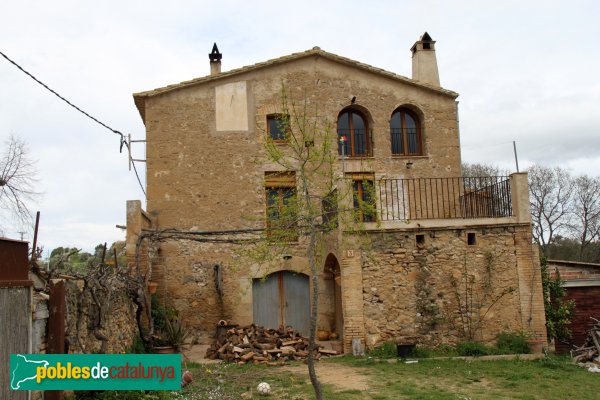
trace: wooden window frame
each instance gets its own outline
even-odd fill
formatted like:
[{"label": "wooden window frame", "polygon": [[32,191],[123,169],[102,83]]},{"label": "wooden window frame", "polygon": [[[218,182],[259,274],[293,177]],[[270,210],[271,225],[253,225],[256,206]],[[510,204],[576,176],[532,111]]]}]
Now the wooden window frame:
[{"label": "wooden window frame", "polygon": [[[375,192],[375,179],[374,174],[352,174],[350,175],[352,183],[353,207],[355,211],[355,215],[357,222],[377,222],[377,204]],[[366,215],[360,205],[361,202],[365,203],[370,202],[373,208],[372,215]],[[370,182],[372,189],[372,199],[367,198],[368,194],[365,189],[365,182]]]},{"label": "wooden window frame", "polygon": [[282,222],[281,219],[273,219],[270,210],[272,206],[269,206],[270,194],[275,192],[277,196],[277,210],[280,215],[285,205],[286,194],[290,194],[289,198],[296,199],[297,195],[296,186],[296,178],[294,170],[284,172],[265,172],[265,217],[267,232],[268,235],[274,238],[279,236],[284,237],[284,241],[295,241],[298,239],[296,235],[289,235],[277,234],[277,229],[283,225],[282,231],[289,229],[295,229],[295,227],[285,228],[285,221]]},{"label": "wooden window frame", "polygon": [[[393,111],[390,121],[390,139],[392,155],[394,156],[415,157],[424,155],[421,120],[413,111],[407,108],[401,107]],[[419,152],[415,153],[409,153],[409,146],[405,115],[409,115],[414,119],[416,127],[417,143]],[[401,132],[403,153],[398,153],[394,152],[394,134],[393,130],[398,128],[393,127],[392,124],[393,118],[396,113],[400,113],[400,118],[401,124],[399,128]]]},{"label": "wooden window frame", "polygon": [[[369,121],[363,113],[355,109],[345,109],[338,115],[337,124],[338,136],[337,134],[338,142],[338,154],[342,156],[341,145],[339,145],[340,138],[343,136],[347,136],[348,146],[350,153],[343,154],[345,157],[354,158],[358,158],[371,157],[372,155],[371,133],[369,127]],[[355,154],[355,138],[352,114],[356,114],[362,119],[365,126],[365,154]],[[343,114],[348,114],[348,135],[341,133],[340,134],[339,121]]]},{"label": "wooden window frame", "polygon": [[[272,114],[268,114],[266,117],[266,127],[268,137],[275,143],[288,143],[288,137],[290,129],[289,128],[289,115],[280,113],[276,113]],[[286,132],[281,132],[285,135],[283,139],[276,138],[273,137],[273,132],[271,132],[271,121],[285,121],[287,118],[287,124],[283,123],[285,128]]]}]

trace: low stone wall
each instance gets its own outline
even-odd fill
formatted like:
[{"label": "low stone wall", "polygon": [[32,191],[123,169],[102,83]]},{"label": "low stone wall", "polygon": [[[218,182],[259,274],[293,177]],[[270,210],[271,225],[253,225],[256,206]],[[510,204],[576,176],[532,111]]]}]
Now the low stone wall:
[{"label": "low stone wall", "polygon": [[88,284],[83,280],[68,280],[65,285],[67,313],[65,335],[69,353],[121,353],[126,351],[130,346],[137,333],[135,306],[129,297],[127,292],[126,283],[112,269],[107,269],[106,274],[99,285]]},{"label": "low stone wall", "polygon": [[363,300],[367,347],[372,347],[383,341],[415,342],[432,346],[456,342],[470,338],[490,343],[498,332],[528,330],[522,323],[531,316],[523,318],[520,294],[519,263],[516,236],[520,227],[485,227],[474,229],[442,229],[417,232],[376,233],[372,239],[372,249],[363,255]]}]

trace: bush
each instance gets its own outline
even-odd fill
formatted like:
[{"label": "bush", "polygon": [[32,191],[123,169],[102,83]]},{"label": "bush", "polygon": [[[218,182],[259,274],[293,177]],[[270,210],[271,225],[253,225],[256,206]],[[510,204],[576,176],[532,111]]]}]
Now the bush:
[{"label": "bush", "polygon": [[139,335],[137,335],[133,340],[126,352],[132,354],[145,354],[152,353],[152,349],[148,347],[144,341],[143,341]]},{"label": "bush", "polygon": [[434,356],[434,351],[430,348],[422,346],[416,346],[412,353],[412,356],[416,358],[428,358]]},{"label": "bush", "polygon": [[[107,391],[74,391],[74,400],[166,400],[168,392],[160,391],[116,391],[111,390]],[[67,399],[73,399],[73,397],[67,397]]]},{"label": "bush", "polygon": [[528,341],[527,343],[528,338],[526,334],[522,332],[502,332],[497,335],[496,340],[496,345],[501,355],[502,354],[527,354],[531,353],[531,350]]},{"label": "bush", "polygon": [[367,352],[370,357],[383,358],[393,358],[397,357],[397,349],[395,344],[391,342],[385,342],[380,345]]},{"label": "bush", "polygon": [[494,352],[490,348],[479,342],[470,340],[472,341],[459,342],[456,346],[457,353],[461,356],[482,356],[491,354]]}]

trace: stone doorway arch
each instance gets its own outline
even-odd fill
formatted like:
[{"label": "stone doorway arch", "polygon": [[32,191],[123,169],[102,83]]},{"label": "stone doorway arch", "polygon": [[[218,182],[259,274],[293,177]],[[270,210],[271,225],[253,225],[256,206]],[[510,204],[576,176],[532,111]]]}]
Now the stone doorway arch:
[{"label": "stone doorway arch", "polygon": [[340,340],[343,338],[344,326],[342,294],[342,284],[340,264],[334,254],[329,254],[326,259],[324,267],[324,287],[322,292],[323,298],[323,312],[321,313],[323,317],[323,325],[332,332],[336,332],[339,336]]}]

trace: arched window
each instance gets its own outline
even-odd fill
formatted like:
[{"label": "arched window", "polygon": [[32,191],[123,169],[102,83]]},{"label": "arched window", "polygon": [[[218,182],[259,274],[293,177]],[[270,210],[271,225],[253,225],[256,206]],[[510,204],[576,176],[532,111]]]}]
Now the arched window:
[{"label": "arched window", "polygon": [[398,108],[393,114],[390,123],[390,128],[392,148],[392,155],[399,155],[414,156],[423,154],[422,145],[422,139],[420,122],[414,113],[404,108]]},{"label": "arched window", "polygon": [[355,110],[350,109],[342,112],[338,118],[338,150],[340,155],[344,155],[350,157],[363,157],[371,155],[371,139],[366,118],[364,118],[362,114]]}]

